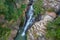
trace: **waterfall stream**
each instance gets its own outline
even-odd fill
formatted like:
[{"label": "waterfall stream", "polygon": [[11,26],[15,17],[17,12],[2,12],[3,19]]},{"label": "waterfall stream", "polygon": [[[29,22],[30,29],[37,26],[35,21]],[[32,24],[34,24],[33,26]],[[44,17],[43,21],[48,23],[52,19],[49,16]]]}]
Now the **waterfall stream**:
[{"label": "waterfall stream", "polygon": [[33,15],[34,15],[33,10],[34,12],[33,6],[32,2],[33,4],[33,0],[28,0],[30,1],[29,4],[30,5],[27,13],[26,14],[26,15],[28,18],[27,17],[24,25],[23,28],[20,28],[16,37],[15,36],[15,40],[26,40],[26,34],[28,30],[33,24],[35,19]]},{"label": "waterfall stream", "polygon": [[[26,23],[24,30],[23,30],[22,36],[24,36],[25,35],[25,33],[29,26],[29,25],[32,25],[33,21],[34,18],[33,18],[33,5],[31,5],[28,14],[29,17]],[[32,18],[33,18],[33,19]]]}]

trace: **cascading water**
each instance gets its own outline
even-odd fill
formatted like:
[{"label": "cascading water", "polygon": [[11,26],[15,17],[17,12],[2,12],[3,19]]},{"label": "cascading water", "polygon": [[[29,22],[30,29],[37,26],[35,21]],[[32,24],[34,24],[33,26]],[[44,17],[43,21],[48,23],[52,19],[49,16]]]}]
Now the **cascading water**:
[{"label": "cascading water", "polygon": [[28,29],[32,26],[35,20],[36,19],[32,16],[34,16],[33,13],[33,3],[32,5],[33,1],[34,0],[30,0],[28,12],[27,11],[26,15],[28,18],[27,17],[23,28],[22,29],[20,28],[16,37],[15,36],[15,40],[25,40],[26,38],[26,33]]},{"label": "cascading water", "polygon": [[30,9],[28,13],[29,19],[28,19],[24,29],[22,34],[20,35],[24,36],[26,31],[27,31],[27,30],[30,24],[31,26],[33,22],[34,17],[33,19],[33,4],[32,6],[31,4]]}]

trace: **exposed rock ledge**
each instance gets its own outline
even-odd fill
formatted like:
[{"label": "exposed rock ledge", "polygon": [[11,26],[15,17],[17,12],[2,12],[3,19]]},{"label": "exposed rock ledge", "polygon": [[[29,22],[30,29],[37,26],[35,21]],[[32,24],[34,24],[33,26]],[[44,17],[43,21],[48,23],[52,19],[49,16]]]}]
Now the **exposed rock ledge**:
[{"label": "exposed rock ledge", "polygon": [[35,23],[31,28],[31,29],[28,30],[27,39],[28,40],[46,40],[44,36],[45,36],[46,30],[45,24],[46,25],[48,21],[53,21],[56,16],[56,13],[54,12],[46,12],[44,16],[43,14],[41,20]]}]

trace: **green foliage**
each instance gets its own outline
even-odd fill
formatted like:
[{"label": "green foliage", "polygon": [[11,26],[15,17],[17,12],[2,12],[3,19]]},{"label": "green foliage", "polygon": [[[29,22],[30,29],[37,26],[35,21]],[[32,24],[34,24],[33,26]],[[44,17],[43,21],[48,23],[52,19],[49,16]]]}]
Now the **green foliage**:
[{"label": "green foliage", "polygon": [[42,8],[43,4],[43,0],[37,0],[35,1],[33,7],[34,5],[34,11],[36,17],[37,15],[44,12],[44,9]]},{"label": "green foliage", "polygon": [[8,6],[4,4],[5,2],[5,0],[0,0],[0,14],[1,14],[8,11]]},{"label": "green foliage", "polygon": [[7,27],[1,27],[1,24],[0,27],[0,40],[8,40],[8,38],[10,34],[11,30]]},{"label": "green foliage", "polygon": [[21,7],[19,10],[16,6],[15,0],[2,0],[4,1],[0,0],[0,14],[1,14],[5,15],[5,19],[9,21],[13,19],[13,20],[17,20],[17,19],[23,12],[26,7],[26,5],[25,4],[21,4],[20,3]]},{"label": "green foliage", "polygon": [[25,9],[27,5],[25,4],[21,4],[20,10],[19,8],[18,11],[18,15],[22,15],[22,14]]},{"label": "green foliage", "polygon": [[[26,4],[21,3],[20,6],[19,10],[16,6],[16,0],[0,0],[0,15],[4,15],[6,21],[7,19],[8,23],[9,21],[14,20],[14,21],[17,20],[21,15],[21,19],[23,23],[24,22],[24,18],[23,20],[24,16],[22,16],[23,14],[24,9],[25,11],[26,5]],[[1,24],[0,27],[0,40],[8,40],[9,34],[10,36],[11,29],[10,29],[7,27],[2,27],[2,24],[0,23]],[[20,0],[20,2],[21,2],[21,1]]]},{"label": "green foliage", "polygon": [[49,22],[47,25],[47,32],[46,36],[47,38],[51,38],[51,40],[60,40],[60,16],[56,18],[53,22]]}]

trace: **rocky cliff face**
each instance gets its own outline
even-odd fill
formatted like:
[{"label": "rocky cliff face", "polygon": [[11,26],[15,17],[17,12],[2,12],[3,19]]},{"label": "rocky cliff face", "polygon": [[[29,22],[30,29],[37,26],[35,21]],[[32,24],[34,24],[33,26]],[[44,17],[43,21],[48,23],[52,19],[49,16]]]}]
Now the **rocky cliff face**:
[{"label": "rocky cliff face", "polygon": [[[46,40],[48,39],[45,39],[46,29],[46,27],[45,27],[49,21],[53,21],[54,19],[55,17],[56,19],[56,14],[58,14],[54,12],[58,12],[60,9],[60,1],[58,0],[43,0],[42,3],[43,3],[42,8],[43,8],[45,12],[44,11],[44,16],[41,17],[43,18],[39,21],[34,23],[32,27],[28,30],[28,32],[27,37],[28,35],[27,40]],[[42,1],[40,1],[40,2],[41,2]],[[43,12],[43,11],[42,10],[42,12]],[[38,0],[38,1],[39,1],[39,0]]]},{"label": "rocky cliff face", "polygon": [[[28,30],[28,32],[27,37],[28,35],[27,40],[47,40],[45,37],[46,31],[46,27],[45,27],[49,21],[52,21],[56,16],[57,15],[53,12],[46,12],[45,15],[43,15],[42,19],[39,21],[34,23],[32,27],[30,27],[32,28]],[[53,17],[53,15],[54,15],[54,16]],[[52,17],[51,18],[51,16],[52,16]]]}]

